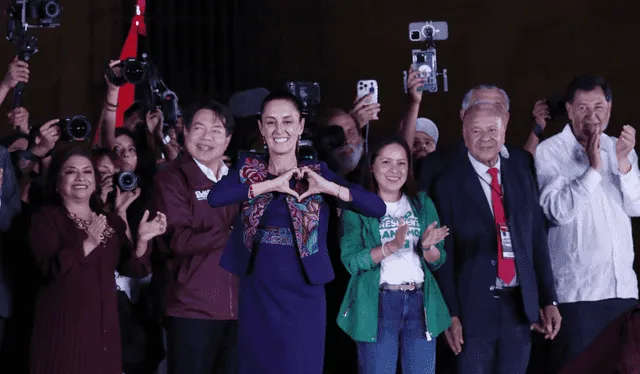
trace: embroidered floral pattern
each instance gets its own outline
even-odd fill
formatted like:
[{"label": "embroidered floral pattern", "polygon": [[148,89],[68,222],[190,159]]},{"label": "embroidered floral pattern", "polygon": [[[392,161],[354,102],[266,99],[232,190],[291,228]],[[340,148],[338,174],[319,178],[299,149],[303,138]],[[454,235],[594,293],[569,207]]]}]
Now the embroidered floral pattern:
[{"label": "embroidered floral pattern", "polygon": [[290,246],[294,245],[292,231],[288,228],[272,227],[257,230],[255,238],[256,243],[260,243],[280,245]]},{"label": "embroidered floral pattern", "polygon": [[[321,195],[312,195],[299,202],[292,195],[285,198],[291,215],[296,242],[301,257],[303,258],[318,252],[318,230],[320,209],[323,199]],[[249,200],[242,205],[242,217],[244,225],[244,242],[247,249],[251,250],[258,231],[259,222],[267,207],[273,198],[273,193],[266,193]],[[239,173],[241,183],[248,185],[261,182],[267,179],[267,165],[263,160],[252,158],[247,158]],[[306,189],[306,182],[301,180],[296,182],[294,190],[300,194]],[[308,167],[319,174],[321,169],[319,164],[308,165]]]}]

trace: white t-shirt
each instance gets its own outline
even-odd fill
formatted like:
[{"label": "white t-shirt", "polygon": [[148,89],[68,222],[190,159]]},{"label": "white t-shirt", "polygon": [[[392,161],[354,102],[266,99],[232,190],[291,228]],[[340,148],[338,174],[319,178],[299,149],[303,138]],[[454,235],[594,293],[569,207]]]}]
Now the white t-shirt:
[{"label": "white t-shirt", "polygon": [[[381,264],[381,269],[380,284],[387,283],[392,285],[396,285],[411,282],[422,283],[424,280],[424,274],[416,247],[421,236],[421,230],[419,220],[414,214],[408,198],[404,193],[399,201],[391,203],[385,202],[387,208],[385,216],[381,218],[380,227],[380,233],[382,244],[393,241],[397,230],[399,226],[399,220],[403,219],[409,228],[406,238],[405,246],[383,260]],[[385,253],[389,255],[390,251],[385,247]]]}]

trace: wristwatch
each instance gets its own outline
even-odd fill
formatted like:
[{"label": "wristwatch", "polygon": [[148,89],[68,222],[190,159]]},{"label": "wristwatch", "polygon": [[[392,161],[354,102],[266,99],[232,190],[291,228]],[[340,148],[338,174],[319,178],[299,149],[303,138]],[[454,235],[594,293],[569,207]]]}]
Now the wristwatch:
[{"label": "wristwatch", "polygon": [[540,139],[538,140],[543,140],[543,131],[544,131],[541,125],[537,124],[536,125],[533,130],[533,133]]}]

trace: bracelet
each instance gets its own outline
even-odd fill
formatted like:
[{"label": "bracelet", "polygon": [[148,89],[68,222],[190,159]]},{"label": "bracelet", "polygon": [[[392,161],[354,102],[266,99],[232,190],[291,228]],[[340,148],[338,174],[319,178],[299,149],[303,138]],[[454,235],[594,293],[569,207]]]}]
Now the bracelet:
[{"label": "bracelet", "polygon": [[250,199],[254,199],[255,197],[255,193],[253,189],[253,185],[250,185],[249,188],[249,197]]},{"label": "bracelet", "polygon": [[389,256],[385,253],[385,252],[384,248],[386,244],[387,243],[383,243],[381,249],[381,251],[383,255],[385,258]]}]

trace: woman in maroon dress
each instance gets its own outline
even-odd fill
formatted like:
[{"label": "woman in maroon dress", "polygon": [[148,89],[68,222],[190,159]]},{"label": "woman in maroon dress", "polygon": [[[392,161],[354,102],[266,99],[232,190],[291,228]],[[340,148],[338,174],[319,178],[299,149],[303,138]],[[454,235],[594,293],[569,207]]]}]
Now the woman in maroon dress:
[{"label": "woman in maroon dress", "polygon": [[99,197],[99,188],[96,184],[97,174],[89,153],[85,149],[76,147],[70,149],[54,158],[47,177],[46,190],[47,205],[34,215],[31,222],[30,243],[35,259],[45,278],[37,296],[32,344],[30,374],[122,374],[120,339],[114,270],[130,276],[143,277],[149,272],[147,245],[152,238],[165,232],[167,219],[161,212],[152,220],[148,220],[149,212],[145,213],[139,225],[137,245],[133,248],[126,222],[116,214],[103,215]]}]

